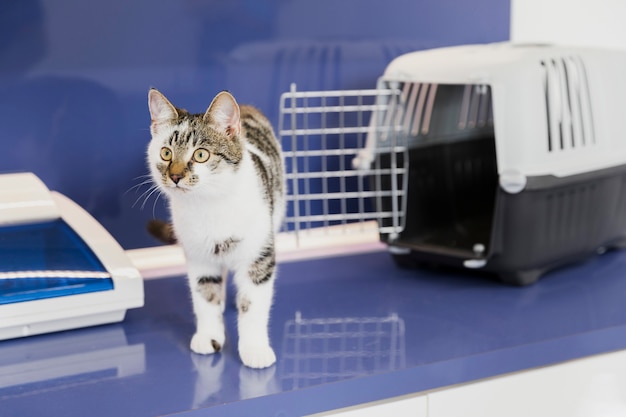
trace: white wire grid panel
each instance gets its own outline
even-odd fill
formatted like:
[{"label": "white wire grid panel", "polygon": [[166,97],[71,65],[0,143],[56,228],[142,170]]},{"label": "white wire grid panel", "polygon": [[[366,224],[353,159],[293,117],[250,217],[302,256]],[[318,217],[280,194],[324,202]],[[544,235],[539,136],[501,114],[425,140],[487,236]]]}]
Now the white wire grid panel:
[{"label": "white wire grid panel", "polygon": [[299,233],[313,228],[345,225],[377,219],[381,233],[396,234],[401,232],[404,226],[404,215],[408,175],[408,151],[405,138],[401,135],[400,119],[396,116],[401,109],[401,91],[381,85],[378,89],[364,90],[312,91],[298,92],[293,84],[291,90],[281,95],[279,130],[285,158],[287,190],[287,213],[284,227],[285,231]]},{"label": "white wire grid panel", "polygon": [[396,370],[404,367],[406,358],[405,347],[405,322],[395,314],[384,317],[336,318],[317,318],[307,319],[302,317],[300,312],[296,312],[295,318],[286,322],[283,338],[281,365],[281,382],[284,389],[295,389],[318,385],[322,383],[338,381],[373,373]]}]

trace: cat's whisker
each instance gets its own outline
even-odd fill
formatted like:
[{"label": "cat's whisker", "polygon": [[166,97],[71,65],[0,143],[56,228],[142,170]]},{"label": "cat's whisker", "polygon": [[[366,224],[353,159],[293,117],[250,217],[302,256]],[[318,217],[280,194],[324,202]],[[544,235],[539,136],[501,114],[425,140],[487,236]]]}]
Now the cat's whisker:
[{"label": "cat's whisker", "polygon": [[139,196],[135,201],[131,207],[134,208],[137,204],[137,203],[143,199],[144,200],[144,204],[142,204],[142,208],[145,204],[145,199],[149,198],[149,197],[154,191],[158,189],[159,188],[155,185],[154,185],[150,187],[140,195]]},{"label": "cat's whisker", "polygon": [[150,181],[146,181],[139,184],[133,186],[128,189],[124,192],[124,196],[125,195],[134,190],[136,194],[138,191],[142,186],[150,184]]},{"label": "cat's whisker", "polygon": [[[138,200],[139,200],[146,194],[152,190],[156,185],[154,185],[154,184],[150,186],[144,191],[142,193],[135,201],[135,205]],[[140,184],[139,186],[146,185],[144,184]],[[137,190],[136,193],[138,192]],[[137,188],[139,188],[138,186]]]},{"label": "cat's whisker", "polygon": [[152,183],[152,177],[148,175],[144,175],[139,177],[134,178],[134,180],[141,179],[142,177],[145,178],[143,181],[137,184],[132,186],[124,192],[124,195],[135,189],[135,193],[141,187]]},{"label": "cat's whisker", "polygon": [[153,203],[152,212],[153,219],[154,218],[156,218],[156,206],[158,201],[162,194],[163,193],[159,190],[155,199]]},{"label": "cat's whisker", "polygon": [[146,178],[150,179],[151,177],[151,175],[149,174],[143,174],[133,178],[133,180],[137,180],[139,179]]},{"label": "cat's whisker", "polygon": [[[143,204],[142,204],[140,209],[143,211],[147,202],[152,195],[156,192],[158,193],[159,191],[158,186],[157,188],[156,186],[152,188],[150,192],[145,198]],[[157,197],[158,199],[158,195],[157,193]]]}]

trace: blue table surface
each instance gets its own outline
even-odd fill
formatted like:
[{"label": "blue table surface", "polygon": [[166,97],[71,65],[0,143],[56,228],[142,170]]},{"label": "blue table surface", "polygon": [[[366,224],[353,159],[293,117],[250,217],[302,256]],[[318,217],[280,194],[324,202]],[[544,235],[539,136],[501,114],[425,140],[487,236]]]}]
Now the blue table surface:
[{"label": "blue table surface", "polygon": [[407,270],[397,268],[387,253],[377,252],[364,254],[280,264],[270,336],[278,358],[277,364],[265,370],[252,370],[241,365],[236,352],[236,313],[232,287],[226,312],[227,340],[223,353],[211,356],[191,354],[188,343],[195,328],[185,279],[181,276],[146,281],[146,307],[129,311],[123,323],[0,342],[0,416],[150,416],[174,414],[189,416],[299,416],[425,390],[626,348],[626,252],[613,252],[548,274],[535,285],[521,289],[459,271]]}]

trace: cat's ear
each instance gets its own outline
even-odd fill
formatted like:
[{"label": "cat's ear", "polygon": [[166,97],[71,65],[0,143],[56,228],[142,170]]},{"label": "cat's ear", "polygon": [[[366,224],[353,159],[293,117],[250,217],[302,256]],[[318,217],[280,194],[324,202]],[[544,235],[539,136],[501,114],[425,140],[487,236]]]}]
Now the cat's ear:
[{"label": "cat's ear", "polygon": [[178,115],[176,108],[169,102],[165,96],[153,87],[149,92],[148,97],[148,104],[151,116],[152,123],[156,124],[176,119]]},{"label": "cat's ear", "polygon": [[221,91],[212,101],[203,118],[207,122],[215,124],[220,129],[224,131],[229,137],[233,138],[239,135],[241,127],[240,120],[240,109],[234,97],[228,91]]}]

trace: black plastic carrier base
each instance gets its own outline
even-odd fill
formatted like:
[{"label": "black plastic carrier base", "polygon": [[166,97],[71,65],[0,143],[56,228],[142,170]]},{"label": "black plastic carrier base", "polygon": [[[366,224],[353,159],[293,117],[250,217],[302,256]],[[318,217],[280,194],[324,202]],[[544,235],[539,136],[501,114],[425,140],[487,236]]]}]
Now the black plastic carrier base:
[{"label": "black plastic carrier base", "polygon": [[393,239],[387,235],[381,235],[399,265],[410,266],[429,264],[470,268],[496,275],[503,282],[518,285],[529,285],[551,269],[584,259],[607,250],[626,246],[626,165],[563,178],[548,177],[530,177],[524,190],[516,194],[510,194],[499,188],[494,137],[481,137],[473,139],[432,144],[409,149],[410,171],[406,212],[406,226],[403,232]]}]

